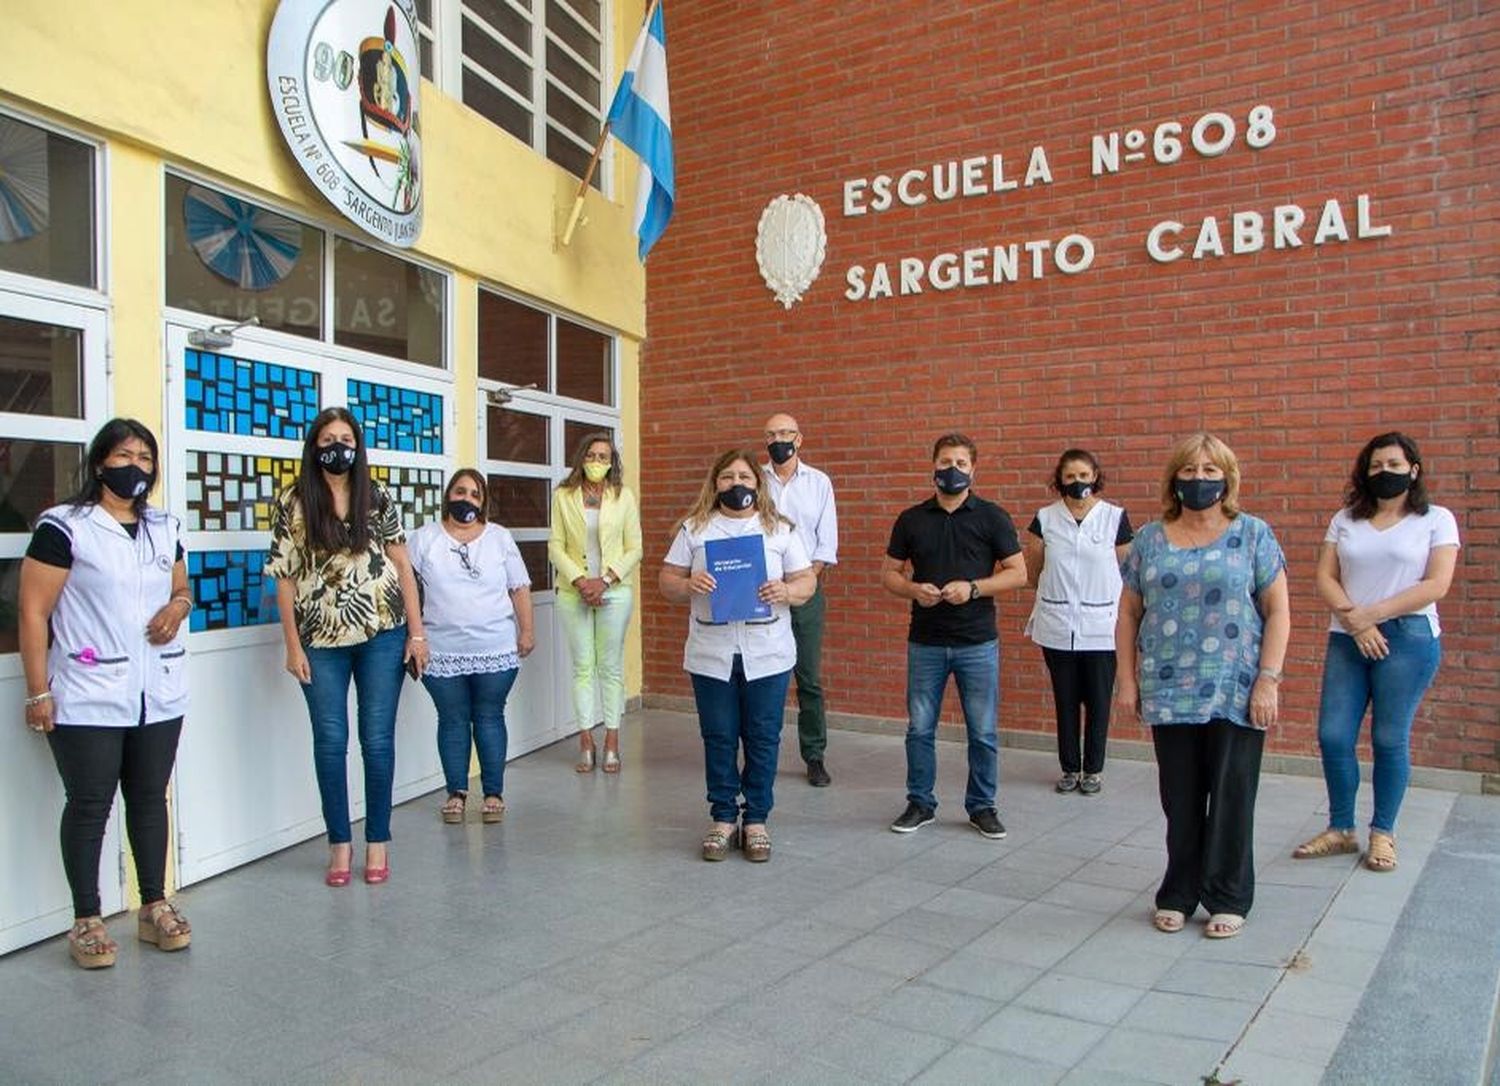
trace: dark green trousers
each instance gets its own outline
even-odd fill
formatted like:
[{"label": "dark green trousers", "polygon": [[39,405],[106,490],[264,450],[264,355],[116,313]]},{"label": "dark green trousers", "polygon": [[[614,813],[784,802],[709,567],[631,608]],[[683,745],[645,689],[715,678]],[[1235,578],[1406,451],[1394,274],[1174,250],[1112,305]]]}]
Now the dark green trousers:
[{"label": "dark green trousers", "polygon": [[808,603],[791,607],[791,623],[797,651],[797,659],[793,675],[796,685],[799,709],[798,724],[800,752],[804,761],[822,760],[826,754],[827,726],[821,675],[821,649],[823,637],[826,600],[820,584]]}]

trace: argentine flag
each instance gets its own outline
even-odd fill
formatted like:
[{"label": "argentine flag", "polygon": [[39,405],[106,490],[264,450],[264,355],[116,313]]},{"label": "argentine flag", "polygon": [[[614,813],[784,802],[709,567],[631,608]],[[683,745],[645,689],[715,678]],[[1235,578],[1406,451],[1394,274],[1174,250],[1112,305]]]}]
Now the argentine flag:
[{"label": "argentine flag", "polygon": [[607,117],[613,134],[640,157],[640,168],[634,226],[639,239],[638,253],[642,262],[664,231],[674,208],[675,185],[663,13],[659,3],[634,45]]}]

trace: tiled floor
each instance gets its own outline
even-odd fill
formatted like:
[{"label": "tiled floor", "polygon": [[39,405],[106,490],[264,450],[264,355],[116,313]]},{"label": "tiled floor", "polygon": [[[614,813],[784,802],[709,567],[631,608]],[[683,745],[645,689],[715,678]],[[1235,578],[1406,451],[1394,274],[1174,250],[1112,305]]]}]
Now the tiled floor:
[{"label": "tiled floor", "polygon": [[1195,1083],[1214,1072],[1252,1084],[1318,1081],[1330,1062],[1455,799],[1451,794],[1413,790],[1402,816],[1402,867],[1391,876],[1364,873],[1351,857],[1303,864],[1285,858],[1292,844],[1324,825],[1321,780],[1265,776],[1257,812],[1258,899],[1244,935],[1229,941],[1157,934],[1149,924],[1150,899],[1164,862],[1154,765],[1115,760],[1099,797],[1054,795],[1055,762],[1045,754],[1003,750],[1001,815],[1011,833],[999,843],[974,834],[962,813],[963,745],[941,743],[939,822],[907,836],[885,830],[903,805],[904,757],[900,738],[839,732],[830,741],[831,789],[807,787],[789,729],[771,824],[776,854],[768,865],[700,862],[696,846],[707,821],[695,720],[659,710],[628,717],[621,776],[575,775],[568,743],[511,764],[504,825],[442,826],[431,795],[397,810],[389,885],[329,890],[320,882],[326,849],[313,841],[183,892],[196,937],[189,952],[169,956],[135,944],[125,917],[111,924],[123,948],[116,968],[91,975],[71,967],[58,940],[0,959],[0,1079],[9,1082],[187,1082],[1030,1083]]}]

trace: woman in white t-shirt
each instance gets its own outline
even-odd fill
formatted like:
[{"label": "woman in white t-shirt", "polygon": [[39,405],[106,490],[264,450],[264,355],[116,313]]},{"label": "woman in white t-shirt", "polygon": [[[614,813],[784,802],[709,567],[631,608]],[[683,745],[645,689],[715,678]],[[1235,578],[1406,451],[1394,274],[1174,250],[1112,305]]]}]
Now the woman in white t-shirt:
[{"label": "woman in white t-shirt", "polygon": [[[701,845],[704,860],[723,860],[736,840],[738,822],[743,821],[743,847],[747,860],[768,861],[772,845],[765,824],[771,809],[785,699],[796,656],[789,607],[808,601],[817,586],[810,559],[788,520],[777,513],[752,452],[732,449],[717,458],[703,483],[698,498],[678,528],[660,575],[660,590],[669,601],[691,605],[683,662],[692,679],[704,747],[707,794],[713,824]],[[710,545],[755,537],[761,541],[750,557],[710,554]],[[764,554],[764,580],[740,593],[725,569],[736,565],[758,578],[755,560]],[[723,610],[730,595],[738,595],[740,607]],[[715,563],[725,583],[721,587],[709,567]],[[721,618],[714,618],[716,588]],[[747,618],[730,619],[743,611]],[[743,771],[738,762],[743,747]]]},{"label": "woman in white t-shirt", "polygon": [[485,823],[499,823],[504,816],[503,784],[507,750],[505,703],[519,672],[520,662],[535,646],[529,574],[510,531],[485,519],[486,481],[476,469],[459,469],[447,484],[442,520],[428,522],[411,534],[408,553],[423,589],[423,618],[430,656],[421,677],[438,713],[437,742],[448,795],[440,810],[444,823],[463,823],[468,789],[471,744],[478,751],[483,796],[481,816]]},{"label": "woman in white t-shirt", "polygon": [[1396,865],[1393,828],[1410,774],[1410,736],[1415,714],[1440,664],[1440,629],[1436,602],[1447,594],[1455,568],[1460,535],[1450,510],[1428,502],[1420,454],[1411,438],[1395,431],[1373,437],[1358,454],[1343,507],[1331,520],[1319,558],[1316,580],[1321,598],[1332,608],[1319,714],[1319,741],[1330,806],[1329,828],[1293,850],[1297,859],[1358,852],[1354,829],[1354,805],[1360,777],[1355,747],[1366,708],[1370,709],[1374,805],[1365,864],[1372,871],[1391,871]]}]

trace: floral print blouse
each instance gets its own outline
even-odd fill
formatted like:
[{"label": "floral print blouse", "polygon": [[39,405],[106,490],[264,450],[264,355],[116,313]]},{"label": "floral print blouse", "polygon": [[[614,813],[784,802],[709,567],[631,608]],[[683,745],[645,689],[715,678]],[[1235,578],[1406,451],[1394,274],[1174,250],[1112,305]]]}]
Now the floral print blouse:
[{"label": "floral print blouse", "polygon": [[1285,556],[1267,523],[1243,512],[1235,517],[1219,538],[1203,547],[1177,547],[1168,541],[1161,521],[1152,522],[1140,529],[1122,566],[1123,584],[1141,595],[1144,608],[1137,639],[1141,715],[1148,725],[1201,724],[1217,718],[1247,727],[1250,691],[1257,676],[1264,623],[1256,604],[1260,593],[1270,586],[1285,567]]},{"label": "floral print blouse", "polygon": [[405,623],[405,610],[398,568],[387,558],[385,547],[406,542],[399,509],[385,488],[372,481],[369,548],[362,551],[314,552],[307,543],[303,513],[293,485],[282,492],[273,511],[272,538],[264,576],[296,581],[295,622],[304,646],[324,648],[359,644],[382,632]]}]

